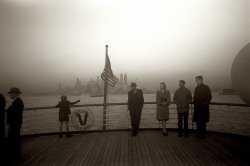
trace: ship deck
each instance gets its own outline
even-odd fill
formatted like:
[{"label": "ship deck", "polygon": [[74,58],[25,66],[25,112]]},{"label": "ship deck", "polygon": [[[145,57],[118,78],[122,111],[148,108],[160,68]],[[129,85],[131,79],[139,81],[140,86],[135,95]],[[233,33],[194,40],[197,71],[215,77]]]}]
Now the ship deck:
[{"label": "ship deck", "polygon": [[212,133],[211,132],[205,140],[196,138],[194,133],[190,133],[188,138],[184,137],[178,137],[176,131],[169,131],[169,136],[164,136],[158,131],[140,131],[138,136],[132,137],[130,131],[118,131],[114,132],[96,132],[81,134],[76,134],[72,137],[66,138],[67,137],[60,138],[56,135],[51,135],[35,137],[27,137],[22,139],[22,158],[18,165],[33,165],[37,166],[42,165],[56,165],[60,166],[65,165],[123,165],[127,166],[138,165],[146,166],[157,165],[188,165],[192,166],[209,165],[249,165],[250,143],[249,137],[234,137],[220,134]]}]

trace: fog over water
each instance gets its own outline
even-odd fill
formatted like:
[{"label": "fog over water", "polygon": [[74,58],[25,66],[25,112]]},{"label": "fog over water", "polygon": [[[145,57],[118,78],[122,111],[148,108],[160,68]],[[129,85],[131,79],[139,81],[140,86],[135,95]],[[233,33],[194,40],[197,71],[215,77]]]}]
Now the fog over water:
[{"label": "fog over water", "polygon": [[168,87],[174,89],[178,86],[178,79],[185,79],[188,87],[195,87],[194,76],[203,75],[206,83],[214,89],[231,87],[231,80],[230,76],[231,66],[236,55],[243,46],[250,42],[250,0],[209,0],[205,1],[195,0],[104,0],[5,0],[0,0],[0,92],[6,92],[12,86],[20,87],[25,93],[34,93],[55,91],[59,82],[66,86],[73,86],[77,76],[84,82],[101,74],[104,67],[105,45],[109,44],[109,55],[114,73],[118,75],[127,72],[129,81],[137,81],[143,87],[154,89],[158,87],[159,82],[165,81]]}]

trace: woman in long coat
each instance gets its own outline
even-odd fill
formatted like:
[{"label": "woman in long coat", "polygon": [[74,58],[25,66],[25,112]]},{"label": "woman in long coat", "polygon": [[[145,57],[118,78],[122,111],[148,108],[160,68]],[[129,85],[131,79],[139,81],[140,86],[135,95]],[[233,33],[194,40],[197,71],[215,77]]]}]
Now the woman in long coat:
[{"label": "woman in long coat", "polygon": [[156,110],[156,119],[160,121],[161,121],[162,125],[162,134],[166,136],[168,135],[167,131],[166,130],[166,121],[170,120],[169,119],[169,107],[171,100],[171,96],[169,91],[167,90],[166,89],[166,85],[163,81],[161,84],[160,82],[160,89],[161,90],[157,91],[156,96],[157,109]]}]

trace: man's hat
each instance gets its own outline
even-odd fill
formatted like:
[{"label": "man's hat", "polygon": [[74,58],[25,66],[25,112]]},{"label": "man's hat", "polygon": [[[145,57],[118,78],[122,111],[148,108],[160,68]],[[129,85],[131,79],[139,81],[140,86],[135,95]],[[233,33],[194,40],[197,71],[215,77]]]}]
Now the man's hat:
[{"label": "man's hat", "polygon": [[14,93],[19,94],[23,93],[20,91],[20,89],[13,87],[12,87],[8,93],[9,94]]},{"label": "man's hat", "polygon": [[137,86],[136,82],[131,82],[131,87],[136,87]]},{"label": "man's hat", "polygon": [[203,77],[201,76],[196,76],[195,79],[203,80]]}]

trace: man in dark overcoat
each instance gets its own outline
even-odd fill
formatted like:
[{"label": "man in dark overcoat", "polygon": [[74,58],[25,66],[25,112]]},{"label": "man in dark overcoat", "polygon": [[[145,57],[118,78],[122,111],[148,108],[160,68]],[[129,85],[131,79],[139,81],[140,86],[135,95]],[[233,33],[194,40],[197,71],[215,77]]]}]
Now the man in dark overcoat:
[{"label": "man in dark overcoat", "polygon": [[0,162],[3,162],[5,158],[5,152],[6,154],[5,149],[5,104],[6,102],[4,97],[0,92]]},{"label": "man in dark overcoat", "polygon": [[6,111],[7,115],[7,124],[9,125],[8,134],[8,138],[9,154],[9,158],[12,160],[19,160],[21,157],[21,146],[20,131],[22,124],[22,117],[24,106],[22,99],[19,96],[21,93],[19,89],[14,87],[10,89],[11,90],[7,93],[9,94],[11,99],[12,99],[12,103],[11,104]]},{"label": "man in dark overcoat", "polygon": [[197,86],[195,89],[193,101],[194,105],[193,123],[194,122],[196,122],[197,128],[197,137],[202,138],[206,138],[206,123],[209,122],[209,104],[212,98],[212,95],[209,87],[203,83],[203,78],[202,76],[198,76],[194,79],[196,79]]},{"label": "man in dark overcoat", "polygon": [[135,82],[132,82],[131,85],[131,89],[128,93],[128,108],[130,115],[131,122],[132,128],[132,135],[135,136],[137,135],[139,128],[141,116],[143,106],[144,102],[143,91],[140,89],[135,88],[137,87],[137,86]]},{"label": "man in dark overcoat", "polygon": [[5,104],[6,102],[4,97],[0,92],[0,135],[1,143],[4,139],[5,131]]}]

